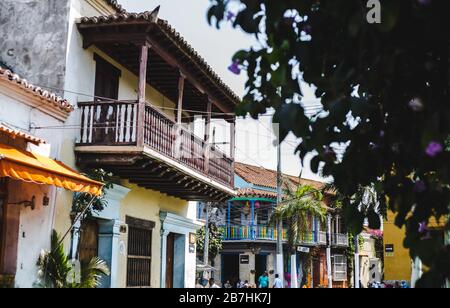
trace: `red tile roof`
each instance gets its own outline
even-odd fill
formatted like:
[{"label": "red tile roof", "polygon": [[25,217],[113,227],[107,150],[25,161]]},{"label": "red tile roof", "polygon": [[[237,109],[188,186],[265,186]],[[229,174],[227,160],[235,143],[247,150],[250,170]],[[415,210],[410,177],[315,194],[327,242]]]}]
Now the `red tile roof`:
[{"label": "red tile roof", "polygon": [[[235,165],[235,170],[236,174],[249,183],[259,186],[275,189],[277,188],[277,172],[273,170],[237,162]],[[291,175],[283,174],[283,179],[284,185],[289,185],[294,188],[300,185],[308,185],[313,187],[317,189],[321,189],[325,184],[320,182],[296,177]]]},{"label": "red tile roof", "polygon": [[50,104],[56,108],[58,108],[67,113],[72,112],[74,108],[67,100],[53,93],[43,89],[30,83],[25,79],[22,78],[18,75],[11,72],[10,70],[0,67],[0,81],[3,80],[10,83],[26,92],[30,93],[46,101]]},{"label": "red tile roof", "polygon": [[46,141],[40,138],[31,135],[27,133],[17,129],[10,127],[6,124],[2,123],[0,123],[0,132],[3,132],[7,134],[13,138],[20,138],[35,144],[46,143]]},{"label": "red tile roof", "polygon": [[238,197],[245,197],[252,198],[250,197],[259,198],[276,199],[277,197],[277,193],[275,192],[262,190],[251,188],[240,188],[242,189],[238,189],[237,193]]},{"label": "red tile roof", "polygon": [[122,7],[123,6],[119,4],[117,0],[105,0],[105,2],[111,6],[119,13],[124,13],[127,11]]}]

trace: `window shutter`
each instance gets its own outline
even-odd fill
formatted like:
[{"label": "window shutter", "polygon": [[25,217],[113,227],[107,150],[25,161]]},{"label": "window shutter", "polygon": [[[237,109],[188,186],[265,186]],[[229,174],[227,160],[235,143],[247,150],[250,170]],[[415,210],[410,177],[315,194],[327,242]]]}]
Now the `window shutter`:
[{"label": "window shutter", "polygon": [[343,255],[334,255],[334,267],[333,280],[336,281],[347,281],[347,258]]}]

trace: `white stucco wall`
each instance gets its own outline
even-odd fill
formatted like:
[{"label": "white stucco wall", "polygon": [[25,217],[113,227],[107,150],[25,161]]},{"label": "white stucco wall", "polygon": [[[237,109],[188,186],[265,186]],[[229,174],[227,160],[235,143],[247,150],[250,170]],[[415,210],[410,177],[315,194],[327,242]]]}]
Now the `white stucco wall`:
[{"label": "white stucco wall", "polygon": [[[36,263],[41,249],[49,249],[51,232],[53,225],[53,218],[55,207],[55,196],[57,189],[54,187],[11,180],[8,186],[9,202],[13,203],[31,200],[34,195],[36,202],[35,210],[20,205],[20,221],[18,242],[17,269],[15,282],[17,287],[32,287],[37,277],[37,270]],[[59,159],[59,152],[65,131],[60,128],[63,122],[46,112],[39,109],[41,105],[50,103],[22,92],[7,84],[0,84],[0,122],[29,133],[48,142],[40,146],[28,146],[28,150],[54,158]],[[50,199],[49,206],[43,207],[43,201],[44,195]],[[46,127],[46,129],[34,129],[34,127]]]}]

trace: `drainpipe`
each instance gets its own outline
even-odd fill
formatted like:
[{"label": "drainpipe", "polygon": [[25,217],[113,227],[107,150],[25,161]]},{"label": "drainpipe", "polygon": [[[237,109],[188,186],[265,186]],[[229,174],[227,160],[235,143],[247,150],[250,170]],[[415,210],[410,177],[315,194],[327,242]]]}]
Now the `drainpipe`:
[{"label": "drainpipe", "polygon": [[209,203],[206,203],[206,207],[205,226],[205,233],[204,252],[204,264],[206,268],[208,266],[209,252],[209,209]]},{"label": "drainpipe", "polygon": [[[283,242],[282,236],[283,228],[282,219],[277,222],[277,242],[276,251],[277,255],[276,256],[277,272],[282,281],[284,287],[284,275],[283,246]],[[281,164],[281,146],[279,141],[277,149],[277,206],[281,205],[282,199],[282,187]]]}]

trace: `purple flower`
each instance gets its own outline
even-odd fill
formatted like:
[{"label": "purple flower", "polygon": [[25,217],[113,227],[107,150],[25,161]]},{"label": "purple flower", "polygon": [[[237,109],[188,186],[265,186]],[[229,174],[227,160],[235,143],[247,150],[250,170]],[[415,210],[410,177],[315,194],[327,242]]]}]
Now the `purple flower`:
[{"label": "purple flower", "polygon": [[240,75],[241,71],[240,66],[239,68],[239,63],[238,61],[234,61],[228,68],[231,72],[237,75]]},{"label": "purple flower", "polygon": [[413,98],[408,104],[409,108],[413,111],[415,112],[419,112],[423,110],[424,109],[424,105],[421,99],[417,98]]},{"label": "purple flower", "polygon": [[426,233],[428,230],[427,223],[425,222],[421,222],[420,224],[419,222],[419,227],[418,232],[422,234]]},{"label": "purple flower", "polygon": [[441,143],[433,141],[434,142],[430,142],[426,149],[426,153],[429,157],[433,158],[437,156],[443,152],[443,147]]},{"label": "purple flower", "polygon": [[226,18],[228,22],[229,21],[230,21],[236,16],[235,13],[234,13],[230,11],[228,11],[227,14]]},{"label": "purple flower", "polygon": [[381,130],[379,136],[381,137],[379,138],[384,138],[385,136],[385,131],[383,130]]},{"label": "purple flower", "polygon": [[426,186],[425,182],[421,180],[417,181],[416,181],[414,185],[414,192],[419,193],[421,193],[425,191],[427,187]]}]

